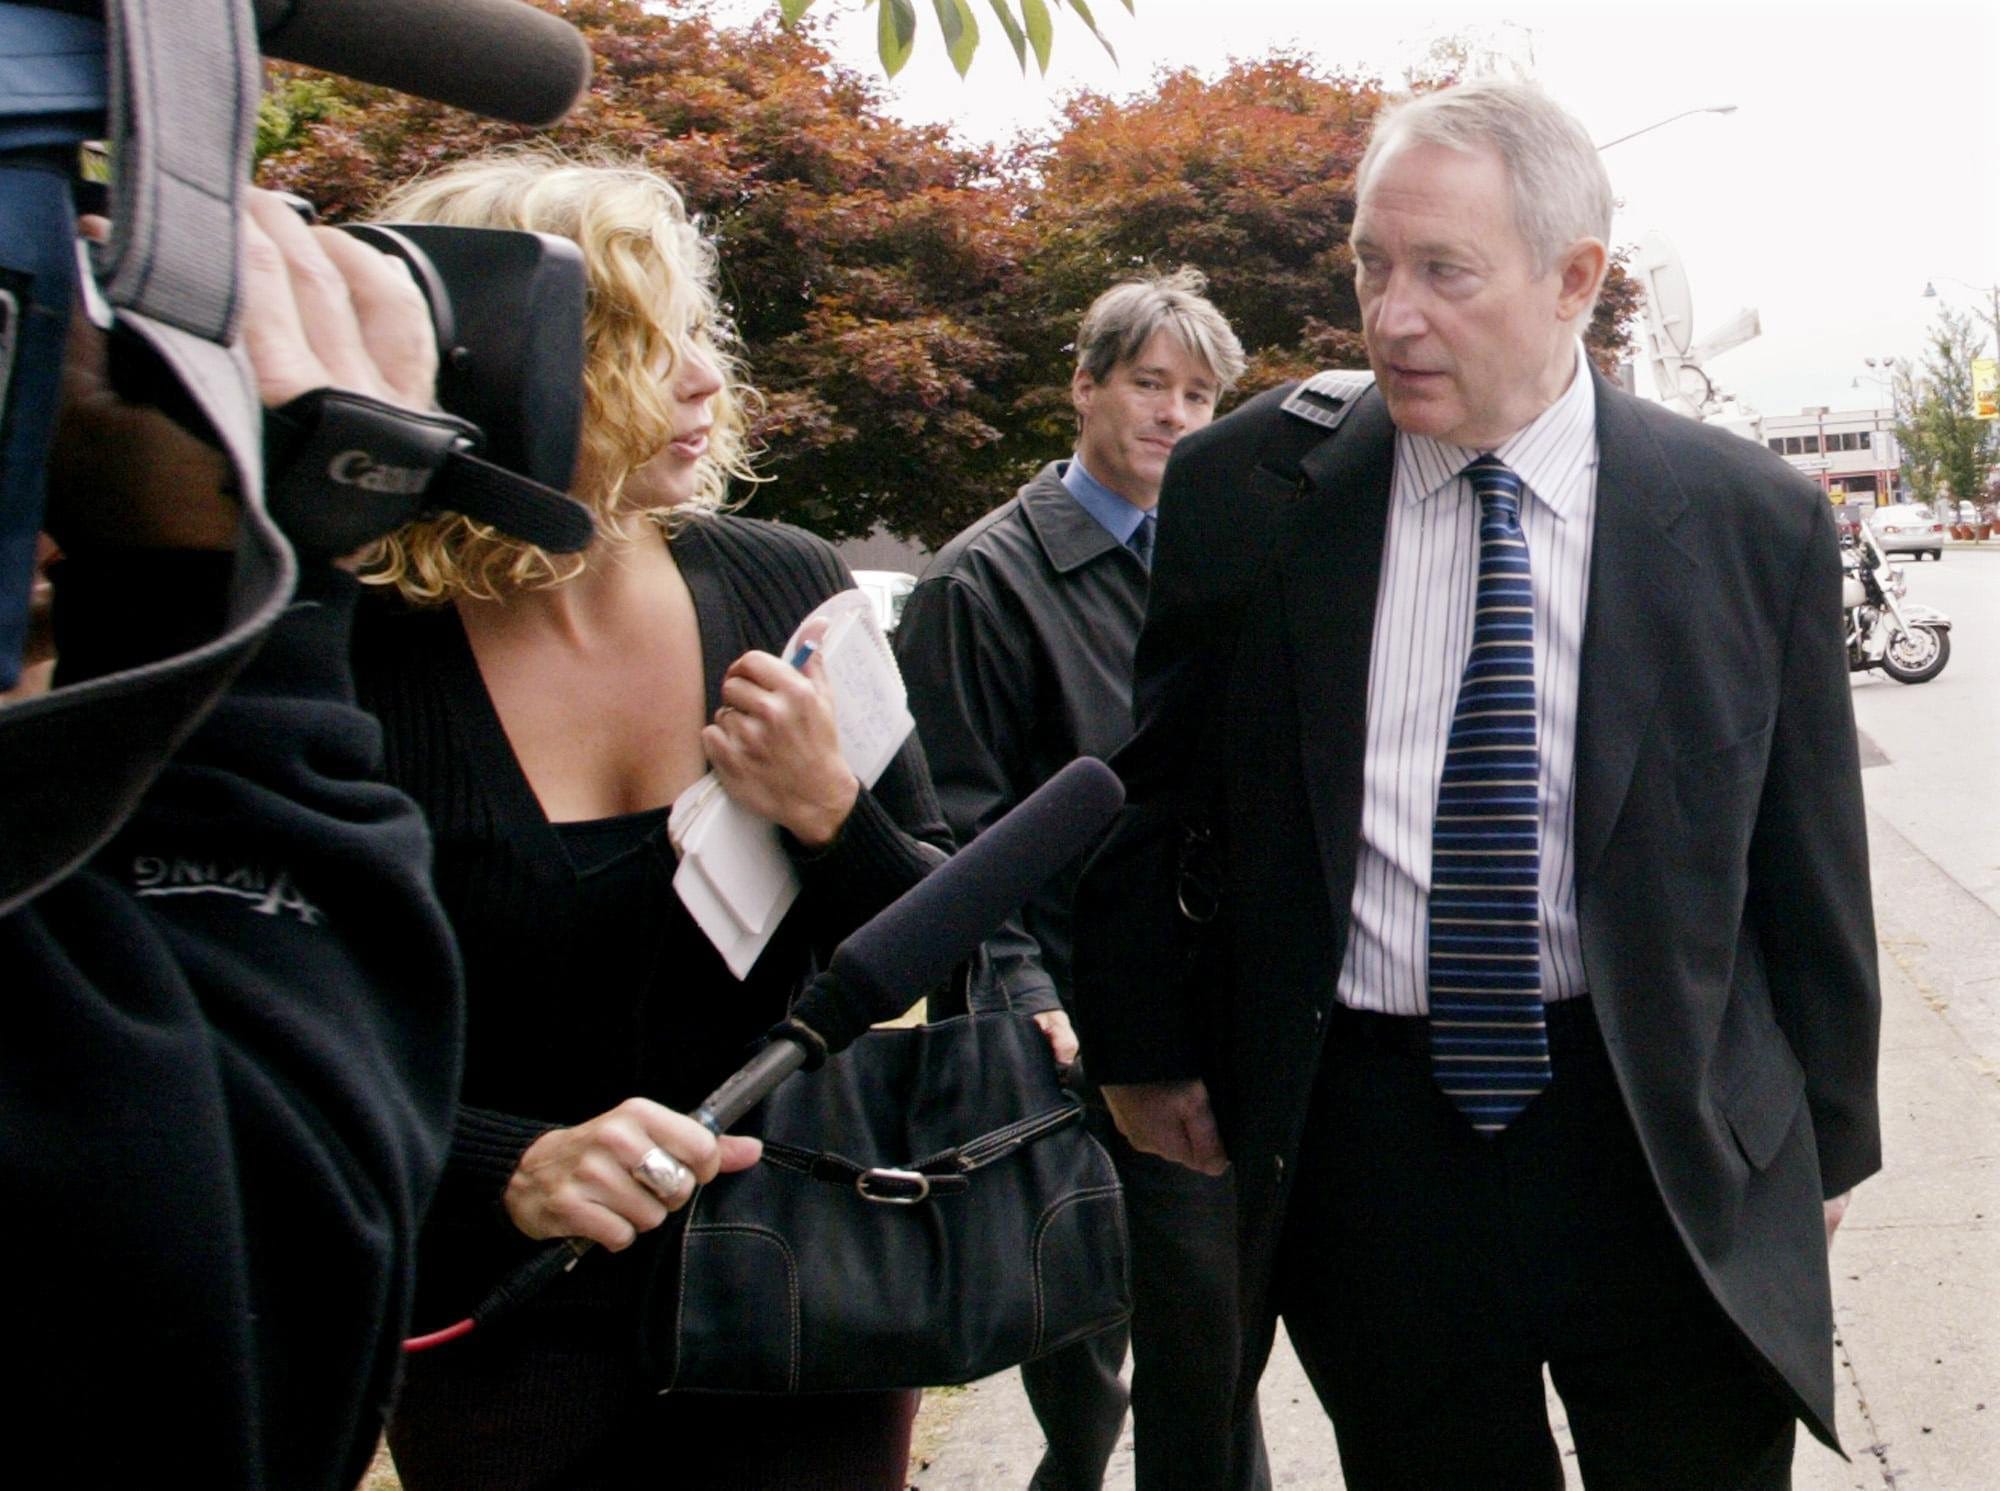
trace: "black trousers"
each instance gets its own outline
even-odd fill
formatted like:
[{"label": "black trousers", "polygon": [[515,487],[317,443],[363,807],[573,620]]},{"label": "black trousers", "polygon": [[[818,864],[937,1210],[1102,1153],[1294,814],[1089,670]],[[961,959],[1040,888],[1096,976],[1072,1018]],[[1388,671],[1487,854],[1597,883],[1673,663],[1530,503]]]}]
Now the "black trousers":
[{"label": "black trousers", "polygon": [[[1129,1331],[1133,1361],[1130,1395],[1137,1491],[1269,1491],[1270,1477],[1255,1394],[1234,1407],[1240,1327],[1236,1208],[1232,1176],[1210,1177],[1129,1147],[1101,1108],[1091,1107],[1092,1131],[1110,1151],[1124,1186],[1131,1253],[1133,1310]],[[1049,1444],[1030,1491],[1097,1491],[1123,1422],[1128,1396],[1119,1375],[1127,1349],[1128,1328],[1119,1327],[1022,1366],[1023,1385]]]},{"label": "black trousers", "polygon": [[683,1491],[902,1491],[907,1486],[913,1424],[922,1394],[914,1390],[770,1397],[753,1395],[655,1393],[626,1353],[593,1348],[585,1341],[511,1339],[498,1329],[488,1343],[470,1340],[410,1358],[388,1435],[401,1483],[409,1491],[626,1491],[657,1487]]},{"label": "black trousers", "polygon": [[1565,1480],[1545,1409],[1544,1364],[1567,1413],[1584,1482],[1593,1491],[1774,1491],[1789,1487],[1795,1422],[1784,1398],[1700,1281],[1659,1199],[1586,1000],[1551,1007],[1552,1083],[1502,1135],[1478,1136],[1432,1082],[1423,1020],[1340,1012],[1330,1031],[1279,1252],[1275,1304],[1334,1427],[1348,1485],[1358,1491],[1557,1491]]}]

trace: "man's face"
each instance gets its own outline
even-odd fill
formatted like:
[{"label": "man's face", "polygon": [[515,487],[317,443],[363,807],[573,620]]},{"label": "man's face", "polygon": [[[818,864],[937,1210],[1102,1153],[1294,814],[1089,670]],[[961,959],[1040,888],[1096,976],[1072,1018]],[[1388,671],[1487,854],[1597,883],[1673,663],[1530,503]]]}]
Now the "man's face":
[{"label": "man's face", "polygon": [[1138,507],[1155,506],[1169,452],[1183,435],[1206,426],[1213,418],[1218,387],[1212,370],[1168,332],[1158,330],[1132,359],[1116,364],[1101,382],[1079,368],[1072,378],[1072,399],[1079,417],[1078,454],[1090,475]]},{"label": "man's face", "polygon": [[1471,448],[1491,449],[1524,427],[1560,396],[1574,372],[1573,340],[1603,273],[1604,249],[1594,240],[1581,240],[1541,274],[1514,222],[1506,168],[1494,149],[1465,152],[1429,144],[1411,144],[1378,163],[1359,201],[1352,239],[1364,332],[1372,368],[1397,428]]}]

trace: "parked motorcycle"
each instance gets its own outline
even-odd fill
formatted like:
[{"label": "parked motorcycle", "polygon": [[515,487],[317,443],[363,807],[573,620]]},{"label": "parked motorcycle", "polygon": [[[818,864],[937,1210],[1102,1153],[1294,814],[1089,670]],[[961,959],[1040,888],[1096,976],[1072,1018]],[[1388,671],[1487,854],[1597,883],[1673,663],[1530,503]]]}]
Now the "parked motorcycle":
[{"label": "parked motorcycle", "polygon": [[1908,684],[1926,682],[1942,671],[1950,655],[1950,619],[1941,611],[1906,599],[1906,582],[1901,568],[1890,563],[1869,523],[1864,519],[1852,539],[1843,540],[1843,600],[1846,618],[1846,641],[1850,673],[1878,667],[1896,681]]}]

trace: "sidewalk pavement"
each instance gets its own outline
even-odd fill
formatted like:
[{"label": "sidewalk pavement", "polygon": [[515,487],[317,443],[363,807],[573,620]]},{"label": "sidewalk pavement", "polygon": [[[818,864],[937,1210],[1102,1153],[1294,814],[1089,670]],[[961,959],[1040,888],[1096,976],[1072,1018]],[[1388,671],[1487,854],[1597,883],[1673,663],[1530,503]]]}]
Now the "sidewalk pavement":
[{"label": "sidewalk pavement", "polygon": [[[1886,1170],[1858,1189],[1833,1248],[1840,1433],[1852,1459],[1845,1462],[1801,1433],[1794,1491],[1985,1491],[2000,1483],[2000,1098],[2000,916],[1956,885],[1879,816],[1870,825],[1884,1002],[1881,1090]],[[926,1395],[910,1484],[918,1491],[1021,1491],[1041,1456],[1043,1441],[1013,1371],[971,1386]],[[1282,1335],[1260,1390],[1275,1487],[1322,1491],[1343,1487],[1330,1428]],[[1106,1491],[1130,1491],[1134,1482],[1129,1424],[1105,1480]],[[1571,1488],[1581,1487],[1558,1402],[1549,1403]]]}]

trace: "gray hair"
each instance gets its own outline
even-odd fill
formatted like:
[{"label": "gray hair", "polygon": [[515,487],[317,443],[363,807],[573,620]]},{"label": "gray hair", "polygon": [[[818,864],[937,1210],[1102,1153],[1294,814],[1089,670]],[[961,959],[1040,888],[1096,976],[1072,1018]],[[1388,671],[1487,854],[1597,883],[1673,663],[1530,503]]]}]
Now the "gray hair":
[{"label": "gray hair", "polygon": [[1247,363],[1240,341],[1221,312],[1204,295],[1207,277],[1189,265],[1169,273],[1154,273],[1122,282],[1103,292],[1086,311],[1076,338],[1077,367],[1095,382],[1103,382],[1117,365],[1136,357],[1157,332],[1166,331],[1189,353],[1203,362],[1219,382],[1218,395],[1226,392],[1244,372]]},{"label": "gray hair", "polygon": [[1493,147],[1507,170],[1515,222],[1539,273],[1546,273],[1571,244],[1586,237],[1610,244],[1614,202],[1610,182],[1598,152],[1579,122],[1535,85],[1500,79],[1480,79],[1408,99],[1379,113],[1355,178],[1357,198],[1364,192],[1373,173],[1388,157],[1414,144],[1430,144],[1466,153]]}]

